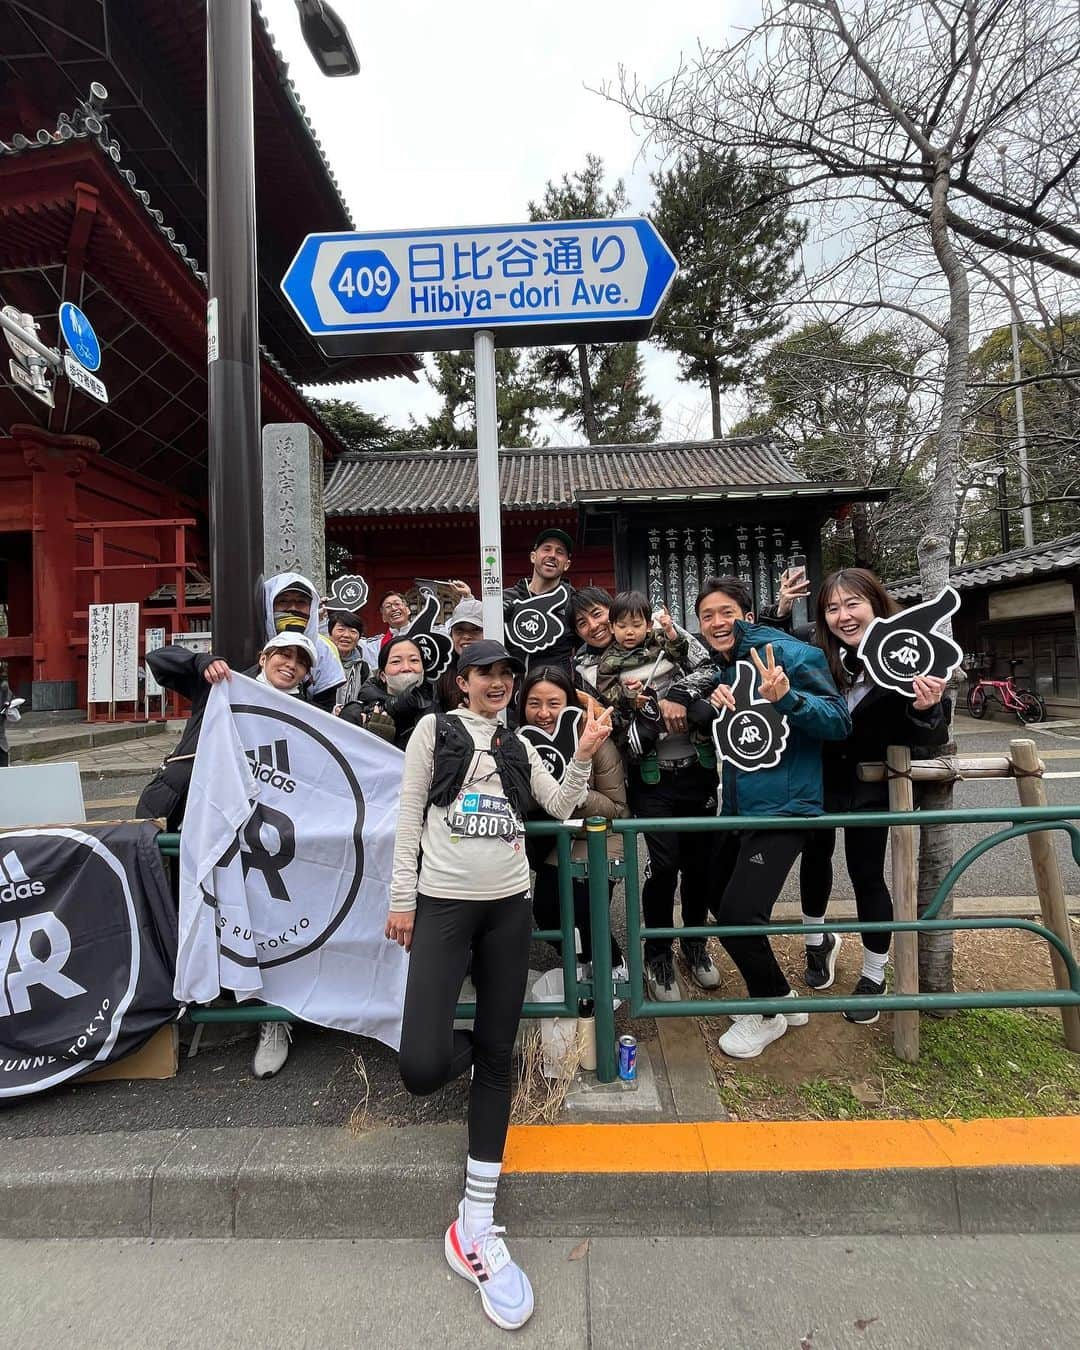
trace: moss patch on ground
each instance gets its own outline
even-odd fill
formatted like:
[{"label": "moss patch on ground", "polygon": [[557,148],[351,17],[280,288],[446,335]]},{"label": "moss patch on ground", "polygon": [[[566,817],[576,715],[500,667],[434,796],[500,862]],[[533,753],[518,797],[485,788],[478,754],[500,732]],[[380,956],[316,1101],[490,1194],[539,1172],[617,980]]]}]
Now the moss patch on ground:
[{"label": "moss patch on ground", "polygon": [[920,1061],[914,1065],[903,1063],[880,1040],[855,1083],[836,1077],[809,1077],[799,1082],[784,1081],[714,1060],[722,1103],[738,1119],[792,1119],[973,1118],[1080,1114],[1080,1059],[1064,1047],[1060,1021],[1047,1015],[1008,1010],[972,1010],[941,1020],[922,1018]]}]

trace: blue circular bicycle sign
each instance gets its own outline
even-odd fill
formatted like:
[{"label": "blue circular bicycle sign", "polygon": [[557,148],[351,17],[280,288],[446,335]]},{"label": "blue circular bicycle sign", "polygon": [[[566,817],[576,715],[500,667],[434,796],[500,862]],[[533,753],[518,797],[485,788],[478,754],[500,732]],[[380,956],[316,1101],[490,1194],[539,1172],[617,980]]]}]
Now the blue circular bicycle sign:
[{"label": "blue circular bicycle sign", "polygon": [[60,330],[69,349],[82,366],[93,372],[101,366],[101,349],[99,341],[88,319],[78,307],[69,302],[63,302],[59,311]]}]

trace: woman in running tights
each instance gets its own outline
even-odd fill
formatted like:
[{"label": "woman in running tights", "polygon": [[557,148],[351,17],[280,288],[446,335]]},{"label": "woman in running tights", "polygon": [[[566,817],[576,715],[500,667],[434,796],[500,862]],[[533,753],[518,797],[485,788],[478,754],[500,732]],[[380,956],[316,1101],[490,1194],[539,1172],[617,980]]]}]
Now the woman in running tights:
[{"label": "woman in running tights", "polygon": [[[411,951],[400,1048],[400,1073],[409,1092],[427,1095],[472,1069],[468,1118],[469,1147],[463,1198],[445,1236],[444,1251],[451,1269],[478,1287],[485,1314],[500,1327],[512,1330],[526,1323],[533,1310],[533,1293],[526,1275],[512,1260],[492,1216],[511,1102],[511,1058],[526,985],[532,918],[523,821],[535,804],[559,820],[570,815],[586,795],[592,756],[610,733],[610,715],[586,713],[578,747],[561,782],[555,782],[533,747],[497,721],[513,695],[514,675],[524,667],[498,643],[482,639],[460,653],[457,680],[464,704],[450,713],[422,717],[406,747],[386,936]],[[454,1012],[470,952],[477,1004],[473,1032],[453,1030]]]},{"label": "woman in running tights", "polygon": [[[884,761],[887,746],[937,747],[948,739],[948,719],[943,701],[947,681],[930,676],[914,679],[915,700],[877,686],[869,678],[855,654],[865,630],[875,617],[888,617],[900,609],[872,571],[850,567],[826,576],[818,595],[815,642],[825,653],[836,685],[847,701],[853,729],[848,739],[823,744],[824,807],[827,813],[888,810],[888,784],[859,782],[858,763]],[[860,922],[888,922],[893,918],[892,901],[883,873],[888,829],[874,827],[844,831],[845,859]],[[810,924],[823,922],[831,891],[835,830],[808,831],[801,859],[800,882],[803,922]],[[839,933],[806,935],[806,983],[816,990],[832,986],[841,940]],[[874,995],[884,993],[890,934],[870,933],[863,936],[863,965],[853,994]],[[869,1024],[879,1019],[877,1010],[845,1011],[847,1021]]]}]

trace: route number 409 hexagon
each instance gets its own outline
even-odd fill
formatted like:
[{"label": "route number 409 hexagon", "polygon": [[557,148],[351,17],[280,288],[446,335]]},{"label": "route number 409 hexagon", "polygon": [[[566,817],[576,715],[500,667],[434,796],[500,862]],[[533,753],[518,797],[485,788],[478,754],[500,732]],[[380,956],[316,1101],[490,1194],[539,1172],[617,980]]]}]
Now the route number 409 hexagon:
[{"label": "route number 409 hexagon", "polygon": [[342,257],[331,275],[330,286],[338,302],[347,312],[356,314],[377,313],[386,308],[398,287],[400,278],[385,253],[380,250],[347,251]]}]

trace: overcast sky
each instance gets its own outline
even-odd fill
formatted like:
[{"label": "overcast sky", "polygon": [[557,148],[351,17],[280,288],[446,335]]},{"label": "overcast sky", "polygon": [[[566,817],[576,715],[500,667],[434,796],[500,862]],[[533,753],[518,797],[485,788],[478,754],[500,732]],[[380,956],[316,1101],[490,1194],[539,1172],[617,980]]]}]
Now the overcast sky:
[{"label": "overcast sky", "polygon": [[[262,8],[359,230],[511,223],[527,219],[527,202],[541,194],[547,181],[582,166],[588,152],[603,157],[610,181],[624,177],[634,212],[646,212],[651,202],[650,172],[657,166],[642,156],[642,138],[625,112],[585,88],[617,81],[620,64],[649,84],[672,74],[682,53],[693,53],[699,40],[719,45],[733,25],[751,22],[761,12],[755,0],[681,0],[667,7],[639,0],[551,0],[541,5],[509,5],[488,0],[404,0],[377,6],[366,0],[332,0],[349,29],[362,66],[359,77],[333,80],[321,77],[302,40],[293,0],[261,0]],[[674,358],[644,343],[648,389],[663,408],[665,437],[708,436],[707,394],[677,380]],[[330,391],[403,424],[410,413],[423,419],[437,403],[424,379],[418,385],[398,379],[337,387]]]}]

